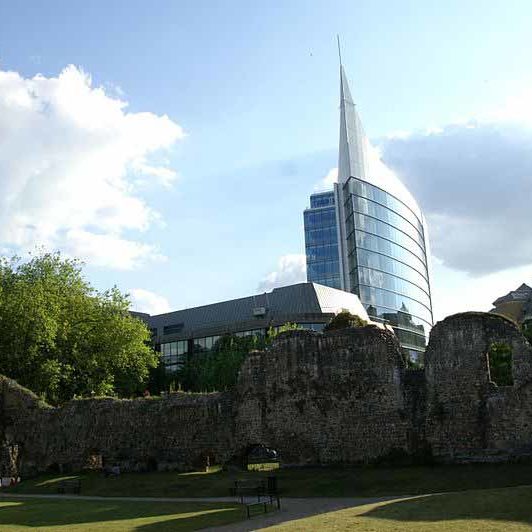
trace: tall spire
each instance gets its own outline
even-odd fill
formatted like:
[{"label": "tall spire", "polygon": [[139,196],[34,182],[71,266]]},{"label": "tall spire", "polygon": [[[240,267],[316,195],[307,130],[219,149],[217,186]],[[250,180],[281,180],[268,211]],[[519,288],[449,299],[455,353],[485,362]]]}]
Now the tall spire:
[{"label": "tall spire", "polygon": [[[341,54],[340,56],[340,127],[339,160],[338,166],[339,170],[338,179],[339,183],[345,183],[351,177],[365,178],[367,171],[367,157],[366,148],[367,140],[359,117],[354,104],[350,91],[345,71],[341,62]],[[341,50],[338,39],[339,55]]]}]

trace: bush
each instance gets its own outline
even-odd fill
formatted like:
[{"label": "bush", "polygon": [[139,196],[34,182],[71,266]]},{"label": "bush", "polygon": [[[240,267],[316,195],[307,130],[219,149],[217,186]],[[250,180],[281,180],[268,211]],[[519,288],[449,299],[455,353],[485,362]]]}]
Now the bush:
[{"label": "bush", "polygon": [[354,315],[347,311],[343,311],[333,317],[329,323],[325,326],[324,331],[329,331],[336,330],[353,327],[364,327],[369,323],[356,315]]}]

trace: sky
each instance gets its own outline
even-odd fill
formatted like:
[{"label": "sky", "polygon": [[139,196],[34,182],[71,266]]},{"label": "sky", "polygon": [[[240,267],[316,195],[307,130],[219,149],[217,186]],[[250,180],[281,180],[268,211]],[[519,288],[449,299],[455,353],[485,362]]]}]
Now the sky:
[{"label": "sky", "polygon": [[532,5],[529,1],[287,1],[57,1],[0,0],[0,253],[8,255],[46,248],[85,260],[88,279],[100,290],[115,285],[130,295],[135,309],[158,313],[235,298],[305,280],[303,216],[311,192],[332,182],[337,164],[339,80],[336,34],[341,36],[343,61],[367,135],[418,200],[428,220],[433,256],[432,290],[435,320],[463,310],[490,310],[492,301],[525,282],[532,284],[532,74],[530,61]]}]

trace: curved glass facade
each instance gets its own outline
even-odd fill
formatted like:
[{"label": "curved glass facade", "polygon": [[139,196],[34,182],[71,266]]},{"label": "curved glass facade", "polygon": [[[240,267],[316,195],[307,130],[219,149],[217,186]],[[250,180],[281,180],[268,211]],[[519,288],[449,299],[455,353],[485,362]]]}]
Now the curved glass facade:
[{"label": "curved glass facade", "polygon": [[393,326],[403,348],[414,359],[418,359],[425,348],[427,336],[432,324],[432,309],[427,260],[426,244],[423,223],[414,210],[382,189],[356,178],[350,178],[343,187],[344,209],[346,220],[346,235],[347,267],[351,291],[357,294],[371,318],[388,323]]}]

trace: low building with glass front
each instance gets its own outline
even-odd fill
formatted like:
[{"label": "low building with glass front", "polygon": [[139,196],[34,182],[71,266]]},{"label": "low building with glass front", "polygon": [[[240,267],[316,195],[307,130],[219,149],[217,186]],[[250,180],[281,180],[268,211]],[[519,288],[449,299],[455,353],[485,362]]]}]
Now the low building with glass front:
[{"label": "low building with glass front", "polygon": [[177,371],[184,363],[185,357],[211,350],[223,335],[233,334],[238,336],[265,335],[271,327],[275,328],[290,323],[296,323],[300,328],[321,331],[335,314],[346,310],[370,322],[365,309],[356,295],[322,285],[311,283],[302,283],[274,289],[270,292],[242,298],[153,316],[142,313],[132,313],[147,323],[151,331],[156,350],[161,352],[161,361],[168,371]]},{"label": "low building with glass front", "polygon": [[[392,171],[386,167],[367,139],[351,96],[343,66],[340,66],[340,131],[338,179],[333,191],[311,195],[311,208],[304,212],[308,282],[319,282],[351,292],[358,296],[372,320],[388,323],[393,327],[405,353],[410,359],[421,360],[433,321],[429,273],[429,245],[425,219],[415,199]],[[321,216],[315,202],[324,197],[329,199],[327,216]],[[337,271],[338,275],[327,277],[329,271]]]}]

